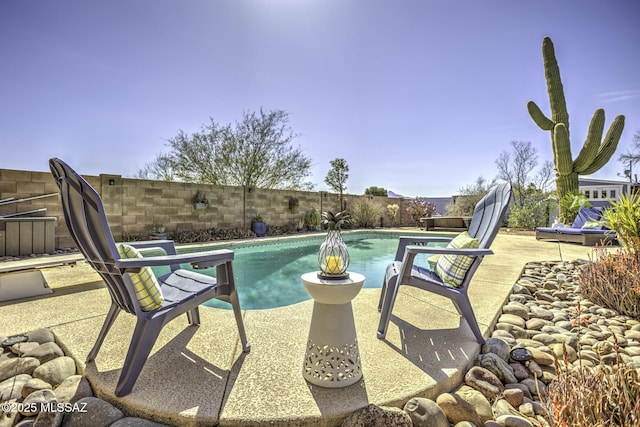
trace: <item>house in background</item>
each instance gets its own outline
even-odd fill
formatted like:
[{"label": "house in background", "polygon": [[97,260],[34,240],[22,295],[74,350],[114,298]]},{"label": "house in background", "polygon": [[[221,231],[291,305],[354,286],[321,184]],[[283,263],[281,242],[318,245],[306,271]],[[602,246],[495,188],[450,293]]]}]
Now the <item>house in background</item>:
[{"label": "house in background", "polygon": [[595,207],[606,207],[610,206],[609,200],[616,201],[623,194],[638,194],[640,191],[640,184],[627,181],[608,180],[584,178],[579,178],[579,190],[591,203]]}]

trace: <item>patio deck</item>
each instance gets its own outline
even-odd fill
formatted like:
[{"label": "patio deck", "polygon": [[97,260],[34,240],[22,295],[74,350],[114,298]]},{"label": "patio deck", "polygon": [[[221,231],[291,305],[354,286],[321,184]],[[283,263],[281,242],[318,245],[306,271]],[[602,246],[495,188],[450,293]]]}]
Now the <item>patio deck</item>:
[{"label": "patio deck", "polygon": [[[164,328],[131,394],[119,399],[113,393],[134,323],[134,316],[120,315],[94,363],[85,365],[84,360],[94,342],[110,303],[106,289],[85,263],[77,265],[44,269],[43,273],[55,293],[48,296],[0,303],[0,335],[11,335],[43,327],[51,328],[67,353],[73,357],[92,385],[96,396],[114,403],[130,415],[149,418],[162,423],[181,426],[202,425],[238,426],[250,424],[336,426],[350,413],[369,404],[401,407],[410,398],[419,396],[432,398],[457,386],[479,351],[479,347],[466,323],[462,321],[449,300],[403,287],[396,303],[386,340],[376,339],[378,318],[377,305],[380,289],[364,289],[352,302],[359,343],[363,374],[362,381],[343,389],[326,389],[308,384],[302,377],[302,365],[313,303],[309,301],[281,308],[244,311],[244,322],[252,349],[247,355],[241,352],[231,311],[201,307],[201,327],[186,327],[186,320],[177,319]],[[493,245],[495,255],[486,257],[475,275],[470,288],[470,298],[485,337],[493,326],[512,287],[526,262],[540,260],[559,260],[559,248],[565,260],[586,259],[593,248],[561,243],[537,241],[534,236],[513,235],[501,231]]]}]

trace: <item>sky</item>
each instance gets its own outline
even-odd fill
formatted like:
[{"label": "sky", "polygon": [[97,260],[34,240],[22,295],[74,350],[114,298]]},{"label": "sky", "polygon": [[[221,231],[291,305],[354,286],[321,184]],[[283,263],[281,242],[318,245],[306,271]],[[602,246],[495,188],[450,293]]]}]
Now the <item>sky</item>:
[{"label": "sky", "polygon": [[640,129],[640,2],[636,0],[539,0],[535,1],[491,0],[121,0],[90,2],[83,0],[0,0],[0,168],[48,172],[48,158],[60,157],[83,175],[115,174],[131,177],[160,153],[168,151],[167,141],[182,131],[193,134],[212,119],[221,125],[240,121],[244,111],[285,110],[296,137],[292,143],[313,161],[311,180],[319,191],[328,189],[324,179],[334,158],[344,158],[350,167],[346,193],[362,194],[367,187],[378,186],[408,196],[447,197],[482,177],[491,181],[497,174],[495,160],[515,141],[531,141],[540,162],[553,159],[549,132],[539,129],[527,114],[526,102],[533,99],[548,115],[550,111],[541,53],[542,38],[549,35],[554,43],[568,106],[573,157],[579,154],[594,110],[604,108],[606,115],[605,132],[616,115],[626,115],[625,129],[613,159],[591,178],[616,179],[625,167],[616,158],[633,146],[633,134]]}]

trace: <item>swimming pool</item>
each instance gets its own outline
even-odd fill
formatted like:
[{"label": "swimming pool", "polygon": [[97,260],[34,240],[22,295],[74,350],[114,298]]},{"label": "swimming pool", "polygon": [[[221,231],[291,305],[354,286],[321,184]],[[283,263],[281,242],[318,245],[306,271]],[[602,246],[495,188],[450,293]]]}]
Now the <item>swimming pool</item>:
[{"label": "swimming pool", "polygon": [[[319,248],[325,237],[323,233],[310,237],[292,239],[288,238],[265,241],[235,242],[223,245],[216,245],[215,248],[227,248],[235,250],[234,270],[241,309],[261,309],[285,306],[310,299],[300,279],[301,274],[318,270],[317,257]],[[357,272],[365,275],[364,288],[377,288],[381,287],[386,267],[393,259],[397,248],[398,236],[414,234],[412,233],[364,232],[350,232],[342,234],[350,254],[349,271]],[[229,309],[229,304],[216,300],[211,300],[204,305]],[[195,248],[184,249],[179,247],[178,252],[192,252],[212,249],[211,246],[200,246]],[[215,276],[215,268],[199,270],[199,272]]]}]

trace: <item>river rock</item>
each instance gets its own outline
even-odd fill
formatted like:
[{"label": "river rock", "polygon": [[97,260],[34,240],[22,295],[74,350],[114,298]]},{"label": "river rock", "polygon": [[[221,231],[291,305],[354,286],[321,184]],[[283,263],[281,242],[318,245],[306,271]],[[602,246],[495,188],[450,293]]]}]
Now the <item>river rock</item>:
[{"label": "river rock", "polygon": [[342,422],[342,427],[383,427],[387,426],[402,427],[412,427],[412,419],[406,412],[398,408],[388,407],[381,407],[374,404],[369,404],[368,406],[352,413]]},{"label": "river rock", "polygon": [[26,374],[31,375],[36,368],[40,366],[40,362],[36,359],[31,357],[13,357],[13,358],[0,362],[0,382],[19,374]]},{"label": "river rock", "polygon": [[79,406],[84,408],[84,411],[73,411],[65,414],[62,427],[104,427],[109,426],[125,416],[119,409],[107,402],[94,397],[86,397],[78,401]]},{"label": "river rock", "polygon": [[458,395],[449,393],[444,393],[437,397],[436,403],[442,410],[451,424],[455,424],[462,421],[470,421],[477,426],[481,426],[482,424],[480,419],[473,406]]},{"label": "river rock", "polygon": [[43,390],[47,389],[51,391],[52,387],[49,383],[37,378],[33,378],[27,382],[23,388],[21,394],[24,399],[30,394],[36,391]]},{"label": "river rock", "polygon": [[26,334],[28,338],[28,341],[35,342],[42,344],[49,342],[55,342],[55,337],[49,329],[45,328],[41,328],[30,332]]},{"label": "river rock", "polygon": [[31,375],[25,374],[19,374],[0,382],[0,394],[2,397],[2,401],[21,398],[21,393],[23,388],[28,381],[32,379]]},{"label": "river rock", "polygon": [[37,367],[33,372],[33,378],[39,378],[55,386],[59,385],[66,378],[76,373],[76,366],[74,361],[71,357],[63,356],[64,357],[59,357],[49,361]]},{"label": "river rock", "polygon": [[462,385],[455,393],[471,405],[480,419],[483,423],[493,419],[493,411],[490,403],[482,393],[468,386]]},{"label": "river rock", "polygon": [[44,389],[35,391],[26,397],[23,402],[25,405],[21,414],[27,417],[33,416],[37,415],[40,411],[41,405],[51,404],[57,402],[55,395],[52,390],[48,389]]},{"label": "river rock", "polygon": [[486,341],[481,348],[481,353],[485,354],[489,353],[493,353],[497,355],[502,359],[508,361],[511,348],[509,344],[505,339],[493,337],[489,337]]},{"label": "river rock", "polygon": [[26,357],[35,357],[43,364],[55,358],[59,357],[64,356],[64,353],[58,345],[54,342],[49,342],[42,344],[31,350],[26,352],[24,355]]},{"label": "river rock", "polygon": [[449,427],[449,423],[445,414],[439,406],[432,400],[424,398],[412,398],[404,405],[404,410],[411,418],[413,427]]},{"label": "river rock", "polygon": [[480,366],[488,370],[498,377],[502,383],[517,383],[518,381],[514,374],[513,370],[505,360],[493,353],[488,353],[478,355],[478,361],[477,366]]},{"label": "river rock", "polygon": [[154,422],[150,420],[140,418],[132,417],[126,417],[120,419],[108,427],[165,427],[167,425]]},{"label": "river rock", "polygon": [[486,397],[491,400],[496,398],[504,390],[504,386],[498,377],[490,371],[484,368],[478,366],[474,366],[469,370],[465,376],[465,384],[481,392]]}]

